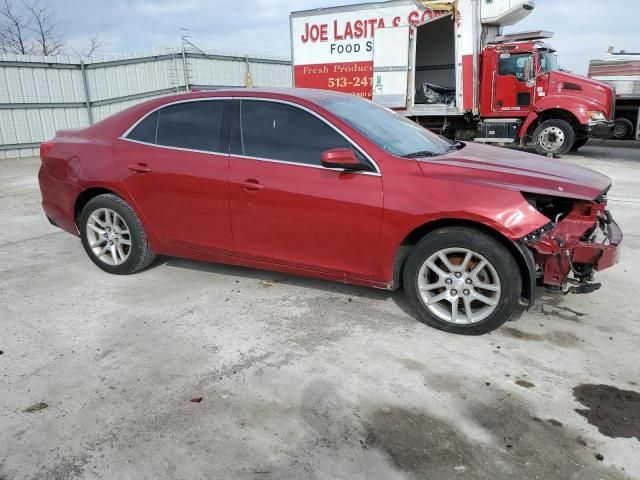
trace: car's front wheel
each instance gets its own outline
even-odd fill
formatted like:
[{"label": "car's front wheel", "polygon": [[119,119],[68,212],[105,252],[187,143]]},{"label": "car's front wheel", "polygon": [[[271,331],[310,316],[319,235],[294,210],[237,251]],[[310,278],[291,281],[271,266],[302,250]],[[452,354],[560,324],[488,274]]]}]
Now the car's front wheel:
[{"label": "car's front wheel", "polygon": [[137,215],[127,202],[113,194],[105,194],[93,198],[85,205],[80,216],[79,229],[84,249],[92,261],[101,269],[111,274],[129,274],[134,273],[146,267],[154,261],[155,255],[151,249],[142,225]]},{"label": "car's front wheel", "polygon": [[499,241],[488,235],[474,229],[459,227],[447,227],[431,232],[420,241],[407,259],[403,276],[405,293],[423,321],[432,327],[457,334],[476,335],[487,333],[499,327],[512,317],[521,295],[521,279],[519,269],[513,256]]}]

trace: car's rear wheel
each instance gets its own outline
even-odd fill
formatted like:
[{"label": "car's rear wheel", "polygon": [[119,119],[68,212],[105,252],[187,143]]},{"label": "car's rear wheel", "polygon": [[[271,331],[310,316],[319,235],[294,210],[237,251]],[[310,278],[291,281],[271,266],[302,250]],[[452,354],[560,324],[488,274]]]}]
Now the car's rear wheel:
[{"label": "car's rear wheel", "polygon": [[113,194],[105,194],[93,198],[85,205],[80,216],[79,229],[84,249],[92,261],[101,269],[112,274],[129,274],[134,273],[148,266],[156,258],[151,249],[142,225],[134,210],[121,198]]},{"label": "car's rear wheel", "polygon": [[457,334],[476,335],[487,333],[497,328],[511,318],[519,301],[521,290],[521,279],[519,269],[513,256],[500,242],[488,235],[473,229],[461,227],[448,227],[432,231],[420,241],[407,259],[403,277],[405,292],[409,300],[418,311],[420,319],[432,327]]}]

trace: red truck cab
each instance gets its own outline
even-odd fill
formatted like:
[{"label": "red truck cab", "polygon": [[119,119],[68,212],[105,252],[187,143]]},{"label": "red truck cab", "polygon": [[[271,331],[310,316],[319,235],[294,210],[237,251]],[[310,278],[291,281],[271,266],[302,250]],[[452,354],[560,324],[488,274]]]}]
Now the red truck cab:
[{"label": "red truck cab", "polygon": [[514,119],[510,127],[517,130],[521,144],[532,142],[540,153],[553,153],[562,154],[581,147],[591,137],[608,138],[613,127],[614,89],[606,83],[558,70],[554,50],[546,43],[539,41],[524,41],[510,43],[490,44],[483,50],[482,57],[480,108],[480,117],[484,119]]}]

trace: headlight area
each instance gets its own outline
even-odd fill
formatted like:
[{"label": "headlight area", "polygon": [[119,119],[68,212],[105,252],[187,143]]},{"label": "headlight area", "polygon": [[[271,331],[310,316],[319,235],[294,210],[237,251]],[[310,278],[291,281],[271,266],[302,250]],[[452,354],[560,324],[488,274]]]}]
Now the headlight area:
[{"label": "headlight area", "polygon": [[607,120],[606,115],[606,113],[602,111],[587,111],[587,113],[591,121],[596,122],[605,121]]},{"label": "headlight area", "polygon": [[532,252],[536,266],[537,284],[554,293],[589,293],[600,288],[600,284],[593,283],[595,272],[612,266],[617,262],[622,234],[606,208],[606,195],[604,194],[594,201],[586,201],[557,197],[523,193],[523,195],[533,207],[548,218],[551,222],[521,239]]}]

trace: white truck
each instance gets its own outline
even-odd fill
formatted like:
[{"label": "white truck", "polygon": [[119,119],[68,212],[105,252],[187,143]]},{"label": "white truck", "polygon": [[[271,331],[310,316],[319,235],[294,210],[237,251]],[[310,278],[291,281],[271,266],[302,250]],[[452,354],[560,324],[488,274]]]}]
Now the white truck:
[{"label": "white truck", "polygon": [[633,139],[640,140],[640,53],[629,53],[625,51],[615,52],[612,46],[606,55],[598,59],[591,60],[589,67],[589,77],[611,84],[615,89],[616,95],[615,114],[614,121],[615,125],[612,134],[612,138],[622,140]]},{"label": "white truck", "polygon": [[504,36],[502,26],[515,24],[535,10],[535,0],[448,0],[440,1],[393,0],[295,12],[290,15],[294,86],[337,90],[364,96],[396,110],[430,128],[450,137],[499,143],[530,142],[542,154],[563,154],[584,144],[590,136],[608,136],[611,129],[613,91],[610,86],[590,79],[557,71],[554,50],[543,41],[552,35],[543,31]]}]

